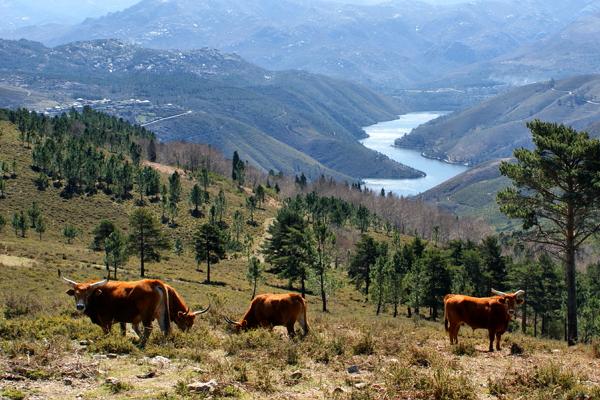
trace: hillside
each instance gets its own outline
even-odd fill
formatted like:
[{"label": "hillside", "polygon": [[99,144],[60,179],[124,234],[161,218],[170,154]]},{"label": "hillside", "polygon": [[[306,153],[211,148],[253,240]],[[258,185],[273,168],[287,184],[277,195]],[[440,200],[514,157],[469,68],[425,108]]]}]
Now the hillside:
[{"label": "hillside", "polygon": [[504,159],[496,159],[482,163],[451,179],[423,193],[419,197],[426,201],[462,217],[467,217],[481,218],[498,230],[503,231],[516,227],[517,222],[511,221],[500,212],[496,200],[496,196],[498,191],[510,185],[510,181],[506,178],[501,176],[498,168],[500,163]]},{"label": "hillside", "polygon": [[[508,54],[557,34],[595,2],[591,0],[563,1],[517,0],[455,4],[406,1],[394,1],[368,5],[357,5],[314,0],[309,2],[294,0],[278,1],[250,0],[205,1],[179,0],[143,0],[127,9],[98,18],[90,18],[68,29],[51,30],[43,26],[0,30],[1,37],[18,39],[23,37],[54,45],[80,40],[115,38],[153,48],[170,49],[194,49],[208,46],[235,53],[263,67],[277,70],[300,69],[363,83],[382,90],[405,88],[434,81],[457,70]],[[462,81],[461,86],[470,86],[469,81]]]},{"label": "hillside", "polygon": [[421,150],[425,155],[459,163],[466,163],[473,165],[493,159],[511,156],[514,149],[518,147],[532,147],[530,135],[525,123],[534,119],[562,123],[572,126],[579,130],[593,129],[600,116],[600,75],[586,75],[567,79],[533,84],[513,89],[504,94],[494,97],[468,109],[444,116],[415,129],[411,133],[396,141],[396,145]]},{"label": "hillside", "polygon": [[91,42],[80,42],[49,49],[38,43],[23,41],[0,41],[0,71],[3,75],[0,85],[0,106],[24,106],[54,113],[85,105],[121,116],[130,121],[147,124],[163,140],[183,140],[210,144],[226,154],[232,154],[236,149],[246,159],[266,172],[271,169],[291,174],[303,172],[314,178],[323,174],[348,181],[363,177],[418,177],[419,172],[390,160],[360,145],[357,140],[365,135],[361,128],[379,121],[393,119],[403,110],[397,102],[357,85],[303,72],[271,72],[246,62],[238,56],[207,49],[182,52],[171,50],[152,50],[112,40]]},{"label": "hillside", "polygon": [[[3,175],[6,197],[0,199],[0,215],[9,216],[37,201],[48,225],[42,241],[32,230],[22,239],[7,226],[0,232],[0,266],[4,277],[0,282],[0,395],[9,398],[126,398],[149,399],[206,398],[209,393],[196,393],[190,384],[215,380],[210,395],[214,398],[318,398],[351,399],[401,398],[474,400],[526,396],[565,399],[598,397],[599,361],[591,346],[583,345],[567,348],[563,342],[531,338],[515,332],[503,337],[503,351],[488,354],[484,332],[462,329],[460,346],[450,347],[441,322],[405,318],[403,311],[396,319],[387,314],[375,317],[372,305],[348,283],[343,270],[332,270],[340,286],[330,298],[330,313],[319,312],[319,297],[311,291],[307,296],[311,333],[304,339],[287,339],[280,328],[270,331],[263,328],[235,335],[222,319],[239,317],[246,308],[252,291],[245,277],[246,256],[235,251],[213,267],[213,284],[203,283],[205,264],[197,265],[189,239],[196,226],[209,220],[207,216],[193,218],[184,204],[177,217],[177,227],[164,225],[160,228],[171,238],[184,237],[184,250],[180,256],[168,250],[160,263],[148,263],[148,276],[162,279],[177,288],[194,310],[211,302],[212,310],[199,318],[190,333],[175,331],[168,339],[155,332],[145,348],[137,347],[133,332],[122,338],[116,329],[105,337],[99,328],[75,311],[73,300],[64,293],[66,287],[57,277],[57,268],[68,277],[79,281],[104,277],[103,253],[90,250],[91,230],[105,217],[127,232],[127,216],[137,208],[134,199],[119,200],[102,192],[65,199],[53,185],[42,191],[33,184],[37,173],[31,169],[33,150],[23,143],[14,124],[0,121],[0,159],[16,166]],[[233,182],[216,172],[211,172],[210,199],[223,189],[228,204],[224,219],[229,225],[235,209],[244,211],[245,198],[253,189],[247,186],[240,191]],[[268,190],[264,207],[256,210],[256,226],[244,224],[244,232],[254,237],[257,250],[281,202],[274,191]],[[260,293],[288,291],[286,281],[268,273],[259,286]],[[337,231],[339,243],[349,252],[358,233],[351,220]],[[135,256],[119,272],[120,279],[136,279],[138,274]],[[66,223],[74,225],[80,233],[70,245],[61,233]],[[367,227],[368,234],[381,241],[391,240],[374,222]],[[194,174],[183,170],[183,199],[188,197]],[[161,165],[161,181],[166,181],[173,167]],[[145,207],[160,216],[160,203],[148,203]],[[401,241],[405,244],[413,238],[402,236]]]}]

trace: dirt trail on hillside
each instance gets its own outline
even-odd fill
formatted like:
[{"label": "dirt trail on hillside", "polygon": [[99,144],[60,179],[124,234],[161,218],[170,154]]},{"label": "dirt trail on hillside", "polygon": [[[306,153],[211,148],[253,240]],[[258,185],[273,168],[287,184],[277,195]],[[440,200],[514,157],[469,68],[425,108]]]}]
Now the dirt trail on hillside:
[{"label": "dirt trail on hillside", "polygon": [[7,267],[31,267],[35,265],[35,260],[23,257],[12,256],[0,254],[0,265],[3,265]]}]

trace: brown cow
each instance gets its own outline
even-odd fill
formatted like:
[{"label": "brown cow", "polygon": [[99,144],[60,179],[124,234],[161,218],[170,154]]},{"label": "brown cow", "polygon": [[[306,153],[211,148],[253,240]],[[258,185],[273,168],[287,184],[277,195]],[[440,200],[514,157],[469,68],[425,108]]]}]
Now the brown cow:
[{"label": "brown cow", "polygon": [[458,344],[458,333],[461,325],[465,324],[469,326],[473,329],[487,329],[489,334],[489,351],[494,352],[493,344],[495,336],[496,340],[496,349],[500,351],[500,342],[502,334],[507,330],[509,322],[514,314],[517,304],[522,304],[524,301],[522,296],[526,293],[522,290],[509,294],[492,289],[492,293],[497,295],[493,297],[479,298],[455,294],[449,294],[444,297],[445,321],[445,329],[449,334],[450,344]]},{"label": "brown cow", "polygon": [[306,304],[304,299],[301,295],[292,293],[286,294],[264,294],[256,296],[252,301],[248,310],[239,322],[235,322],[225,316],[227,322],[235,327],[237,331],[243,329],[245,330],[260,327],[272,328],[274,326],[285,326],[290,337],[295,337],[294,326],[297,320],[302,327],[304,336],[308,334],[309,330],[306,315]]},{"label": "brown cow", "polygon": [[90,283],[78,283],[63,277],[63,279],[72,287],[67,291],[67,295],[74,296],[77,310],[82,312],[89,316],[92,322],[100,326],[105,333],[109,333],[114,322],[138,324],[143,323],[144,331],[141,336],[142,344],[144,345],[152,329],[152,323],[154,319],[158,319],[160,328],[164,334],[168,334],[170,330],[169,299],[169,293],[167,287],[162,281],[149,279],[131,282],[111,281],[104,280]]},{"label": "brown cow", "polygon": [[[179,294],[172,286],[165,284],[166,288],[168,289],[169,303],[169,313],[171,322],[173,322],[184,332],[191,329],[195,321],[196,316],[206,313],[210,308],[210,303],[204,310],[196,311],[191,311],[183,299]],[[141,336],[138,325],[134,323],[133,328],[136,333]],[[121,323],[121,331],[125,334],[125,323]]]}]

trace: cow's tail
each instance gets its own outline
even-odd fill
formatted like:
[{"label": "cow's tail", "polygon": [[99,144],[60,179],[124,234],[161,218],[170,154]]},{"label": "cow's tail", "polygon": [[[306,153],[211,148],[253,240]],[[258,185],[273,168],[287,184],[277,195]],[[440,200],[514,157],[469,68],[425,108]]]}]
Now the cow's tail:
[{"label": "cow's tail", "polygon": [[305,299],[301,298],[302,309],[302,313],[300,317],[300,323],[303,330],[303,334],[306,335],[309,333],[309,327],[307,319],[306,310],[306,303]]},{"label": "cow's tail", "polygon": [[445,331],[448,332],[449,330],[449,325],[447,307],[447,300],[452,296],[450,295],[446,295],[444,298],[444,323]]},{"label": "cow's tail", "polygon": [[170,317],[170,313],[169,292],[165,284],[161,283],[155,286],[155,290],[159,293],[160,297],[160,301],[158,305],[157,315],[159,324],[161,330],[164,334],[168,334],[170,331],[170,325],[171,321]]}]

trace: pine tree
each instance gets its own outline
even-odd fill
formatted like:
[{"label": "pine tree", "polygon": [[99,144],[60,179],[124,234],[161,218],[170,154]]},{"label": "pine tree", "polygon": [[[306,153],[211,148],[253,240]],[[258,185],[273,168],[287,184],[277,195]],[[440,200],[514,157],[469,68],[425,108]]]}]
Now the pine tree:
[{"label": "pine tree", "polygon": [[254,192],[257,202],[257,207],[259,208],[263,207],[265,200],[266,195],[265,190],[263,186],[259,184],[256,188]]},{"label": "pine tree", "polygon": [[481,241],[480,251],[482,260],[482,264],[488,278],[487,290],[488,296],[492,288],[502,290],[506,290],[507,272],[506,260],[502,255],[502,250],[500,245],[496,236],[488,236]]},{"label": "pine tree", "polygon": [[161,251],[166,250],[170,247],[168,242],[162,233],[158,222],[149,210],[145,208],[141,208],[136,210],[131,214],[129,219],[130,233],[128,239],[128,249],[133,254],[137,253],[140,260],[140,276],[145,277],[145,262],[158,262],[161,258]]},{"label": "pine tree", "polygon": [[44,219],[42,216],[38,216],[36,224],[35,227],[36,234],[38,232],[40,241],[42,240],[42,236],[46,231],[46,224]]},{"label": "pine tree", "polygon": [[115,225],[112,221],[104,219],[95,227],[92,233],[93,234],[93,238],[91,246],[92,250],[96,251],[100,251],[104,249],[105,240],[117,229]]},{"label": "pine tree", "polygon": [[371,237],[367,235],[362,235],[361,239],[356,245],[356,250],[350,262],[348,270],[348,275],[355,284],[356,288],[360,290],[364,288],[363,292],[367,297],[369,294],[369,290],[371,282],[371,269],[380,255],[387,254],[387,245],[384,243],[378,243]]},{"label": "pine tree", "polygon": [[0,215],[0,233],[4,230],[4,226],[5,228],[7,222],[6,221],[5,217],[2,215]]},{"label": "pine tree", "polygon": [[207,271],[206,282],[211,283],[211,265],[217,263],[226,256],[225,244],[226,242],[223,232],[220,227],[215,224],[209,223],[205,223],[199,227],[194,236],[196,256],[196,261],[199,263],[206,260],[207,266]]},{"label": "pine tree", "polygon": [[6,196],[6,185],[4,177],[1,174],[0,177],[0,199],[4,199]]},{"label": "pine tree", "polygon": [[335,240],[335,235],[324,222],[319,221],[314,224],[313,229],[315,241],[315,251],[312,252],[316,257],[312,264],[318,280],[322,304],[322,311],[327,313],[328,277],[329,269],[331,268],[332,256],[334,250]]},{"label": "pine tree", "polygon": [[37,202],[33,201],[31,207],[27,210],[27,214],[29,218],[29,221],[31,225],[31,228],[35,228],[37,224],[38,219],[41,217],[41,211],[38,205],[37,206]]},{"label": "pine tree", "polygon": [[255,227],[256,223],[254,219],[254,214],[257,205],[255,196],[251,196],[247,198],[246,199],[246,207],[248,210],[250,214],[250,219],[247,223]]},{"label": "pine tree", "polygon": [[245,179],[245,163],[241,160],[237,151],[234,151],[232,163],[232,180],[237,181],[239,186],[243,186]]},{"label": "pine tree", "polygon": [[256,295],[257,286],[258,282],[262,281],[263,277],[263,272],[264,268],[260,260],[256,257],[252,257],[248,263],[246,276],[248,281],[252,286],[253,289],[251,299],[252,300]]},{"label": "pine tree", "polygon": [[358,227],[361,233],[362,234],[363,234],[368,230],[370,223],[370,213],[368,209],[364,206],[360,205],[356,213],[356,218]]},{"label": "pine tree", "polygon": [[240,210],[236,210],[233,215],[232,222],[232,228],[234,233],[235,241],[236,243],[240,243],[240,236],[243,230],[244,219],[243,214]]},{"label": "pine tree", "polygon": [[377,258],[370,272],[370,280],[372,284],[371,296],[372,300],[376,305],[376,315],[379,315],[385,299],[386,293],[386,281],[389,263],[386,255],[380,254]]},{"label": "pine tree", "polygon": [[542,122],[538,120],[526,124],[532,133],[535,148],[531,150],[521,148],[514,151],[515,162],[502,162],[500,168],[500,173],[510,179],[514,185],[498,192],[498,202],[502,212],[513,218],[520,218],[523,222],[522,228],[525,240],[543,244],[557,250],[565,264],[566,274],[568,330],[567,341],[572,345],[578,341],[577,310],[576,254],[581,245],[590,237],[600,231],[600,186],[595,183],[600,172],[600,141],[589,137],[586,132],[578,132],[566,126]]},{"label": "pine tree", "polygon": [[171,216],[171,225],[175,226],[175,218],[177,214],[178,208],[178,203],[180,202],[182,190],[181,181],[179,173],[176,170],[169,178],[169,192],[168,203],[169,213]]},{"label": "pine tree", "polygon": [[107,269],[107,279],[110,279],[110,266],[112,265],[114,271],[113,278],[117,280],[117,272],[118,268],[125,264],[129,256],[127,245],[127,241],[124,235],[117,229],[110,234],[105,240],[104,246],[105,250],[105,262]]},{"label": "pine tree", "polygon": [[182,241],[178,236],[175,240],[174,245],[174,252],[177,256],[181,256],[183,254],[184,250],[184,245]]},{"label": "pine tree", "polygon": [[421,304],[430,308],[430,315],[434,321],[438,315],[438,307],[441,306],[443,297],[450,292],[451,286],[451,281],[450,272],[448,268],[447,259],[443,253],[438,248],[430,248],[424,252],[423,256],[420,261],[421,265],[421,283],[420,287],[421,293],[419,297],[423,300]]},{"label": "pine tree", "polygon": [[149,161],[152,162],[156,162],[157,157],[156,144],[153,138],[148,142],[147,151],[147,156]]},{"label": "pine tree", "polygon": [[193,217],[199,217],[201,214],[199,208],[200,203],[202,203],[202,191],[199,185],[198,184],[194,184],[190,194],[190,203],[195,206],[191,213]]},{"label": "pine tree", "polygon": [[64,227],[63,232],[63,234],[66,239],[68,244],[72,244],[72,241],[77,237],[78,233],[77,229],[73,226],[69,224],[68,224]]},{"label": "pine tree", "polygon": [[15,231],[15,235],[18,235],[19,230],[21,232],[20,237],[25,238],[29,225],[27,218],[23,211],[18,212],[20,213],[15,213],[13,214],[12,225]]}]

